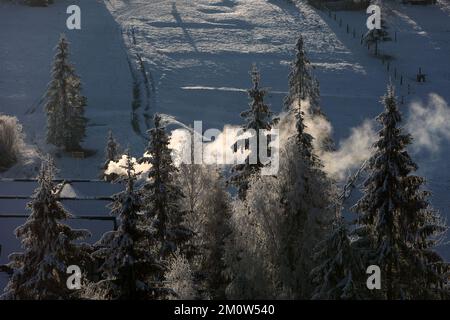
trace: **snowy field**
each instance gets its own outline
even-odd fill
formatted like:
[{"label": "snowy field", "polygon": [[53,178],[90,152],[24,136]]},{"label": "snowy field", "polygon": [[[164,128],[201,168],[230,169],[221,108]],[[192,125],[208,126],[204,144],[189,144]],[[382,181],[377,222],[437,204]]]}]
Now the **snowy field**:
[{"label": "snowy field", "polygon": [[[34,8],[26,6],[10,4],[0,1],[0,107],[1,112],[17,116],[23,125],[30,144],[35,146],[39,152],[46,153],[50,150],[45,144],[45,115],[41,99],[50,80],[50,72],[55,48],[61,33],[65,33],[71,44],[71,60],[82,79],[89,106],[85,112],[89,120],[85,147],[99,151],[94,157],[85,160],[57,159],[57,163],[64,178],[79,177],[92,177],[97,175],[104,155],[103,150],[108,129],[112,128],[121,137],[124,144],[134,144],[135,138],[129,124],[132,97],[132,81],[121,36],[120,28],[106,9],[102,1],[89,0],[79,1],[68,1],[62,0],[46,8]],[[66,27],[66,9],[71,4],[79,4],[83,9],[83,29],[79,31],[69,31]],[[27,171],[13,170],[8,176],[16,177],[35,173]]]},{"label": "snowy field", "polygon": [[[303,34],[310,59],[316,67],[316,73],[321,85],[322,107],[333,127],[333,136],[338,147],[367,119],[372,119],[382,111],[380,96],[384,94],[389,77],[399,86],[399,79],[394,79],[393,68],[404,77],[404,83],[397,92],[405,97],[402,107],[408,126],[419,142],[412,152],[433,193],[432,204],[450,218],[450,113],[447,105],[450,101],[450,6],[444,2],[425,7],[393,4],[386,8],[391,33],[397,32],[397,40],[382,46],[380,51],[393,56],[390,71],[360,43],[359,38],[365,27],[365,12],[338,12],[337,16],[343,20],[342,27],[324,12],[317,11],[300,0],[295,4],[282,0],[61,0],[47,8],[33,8],[11,4],[0,0],[0,112],[17,116],[24,127],[32,157],[52,150],[45,144],[45,116],[41,99],[49,82],[53,51],[60,33],[64,32],[71,43],[72,60],[83,82],[84,92],[88,99],[87,115],[89,123],[85,148],[98,150],[94,156],[83,160],[62,157],[56,159],[62,178],[98,178],[107,131],[112,128],[122,146],[130,146],[134,155],[141,154],[146,142],[142,137],[149,125],[148,119],[155,112],[167,113],[189,126],[195,120],[203,120],[203,128],[221,128],[226,124],[241,124],[239,113],[248,106],[246,90],[250,85],[249,69],[254,62],[261,69],[262,85],[270,90],[268,101],[274,111],[279,112],[287,89],[287,77],[294,47],[299,35]],[[69,4],[78,4],[82,11],[82,31],[70,31],[65,28],[66,9]],[[15,178],[35,175],[35,166],[21,164],[1,176]],[[21,220],[0,221],[1,241],[13,241],[11,231]],[[140,107],[132,111],[133,85],[137,80],[140,90]],[[413,81],[420,66],[427,75],[427,83],[419,85]],[[0,194],[5,195],[12,186],[0,183]],[[346,32],[346,23],[356,30],[356,38]],[[12,247],[4,246],[0,264]],[[446,259],[450,261],[450,248],[441,249]],[[11,205],[1,201],[1,211]],[[411,84],[409,96],[406,87],[407,83]],[[411,103],[415,106],[414,113],[410,112]],[[22,192],[30,194],[28,185]],[[16,202],[14,210],[24,204]]]}]

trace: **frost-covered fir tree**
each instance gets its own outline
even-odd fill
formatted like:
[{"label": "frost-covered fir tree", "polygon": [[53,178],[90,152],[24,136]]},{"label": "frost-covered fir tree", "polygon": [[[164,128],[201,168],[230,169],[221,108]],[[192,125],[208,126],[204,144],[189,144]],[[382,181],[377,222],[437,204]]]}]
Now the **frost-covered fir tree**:
[{"label": "frost-covered fir tree", "polygon": [[383,98],[385,110],[376,118],[383,128],[378,132],[379,138],[374,146],[375,150],[368,163],[368,177],[364,183],[363,196],[353,208],[359,213],[357,234],[360,236],[360,240],[370,244],[371,253],[364,261],[366,265],[375,264],[381,268],[384,280],[380,296],[387,299],[425,299],[442,297],[445,293],[442,289],[448,279],[446,267],[441,258],[434,250],[438,235],[445,230],[438,215],[431,207],[428,201],[430,193],[423,190],[424,179],[413,174],[417,169],[417,165],[413,162],[406,149],[412,142],[411,136],[403,132],[401,126],[401,115],[398,109],[393,86],[389,84],[387,93]]},{"label": "frost-covered fir tree", "polygon": [[125,190],[118,194],[114,195],[114,201],[111,207],[111,215],[115,216],[118,222],[118,229],[107,233],[94,245],[97,249],[92,255],[101,261],[100,271],[105,278],[95,285],[99,289],[92,292],[102,292],[108,299],[151,299],[167,294],[160,281],[160,274],[164,273],[164,268],[158,257],[157,250],[151,250],[155,243],[153,229],[143,223],[143,217],[142,213],[143,203],[139,193],[135,189],[135,174],[131,158],[128,154],[126,167],[127,175],[125,179]]},{"label": "frost-covered fir tree", "polygon": [[319,243],[314,254],[314,260],[316,267],[312,270],[311,274],[314,290],[313,289],[312,299],[329,300],[354,299],[360,299],[364,297],[364,292],[368,289],[364,287],[365,283],[365,271],[358,251],[352,247],[346,223],[342,217],[337,217],[333,224],[330,234],[327,238]]},{"label": "frost-covered fir tree", "polygon": [[139,161],[149,162],[151,167],[148,173],[148,182],[143,185],[142,194],[144,198],[146,215],[152,222],[157,232],[157,238],[160,243],[160,253],[161,257],[165,257],[179,249],[182,254],[189,258],[191,254],[187,241],[191,238],[193,234],[191,230],[185,226],[184,219],[186,212],[180,207],[181,201],[184,196],[182,191],[176,180],[176,176],[178,169],[174,166],[169,145],[169,137],[159,115],[155,113],[154,120],[154,128],[149,130],[150,140],[146,152],[150,156],[144,157]]},{"label": "frost-covered fir tree", "polygon": [[[314,155],[311,136],[305,132],[305,125],[299,120],[297,133],[280,149],[280,164],[277,176],[253,176],[250,182],[245,202],[239,200],[234,203],[231,221],[232,233],[227,241],[225,253],[226,273],[230,281],[227,290],[227,297],[234,299],[267,299],[282,298],[286,299],[311,298],[312,286],[309,275],[314,266],[312,256],[315,245],[326,237],[333,213],[328,209],[333,198],[333,185],[322,170],[318,157]],[[296,123],[291,118],[288,123]],[[292,112],[288,117],[293,117]]]},{"label": "frost-covered fir tree", "polygon": [[86,244],[77,244],[73,241],[84,239],[90,235],[87,230],[78,230],[72,229],[61,221],[71,217],[70,213],[65,210],[57,198],[57,189],[53,181],[55,169],[50,160],[46,160],[42,163],[38,178],[38,186],[33,195],[33,200],[27,205],[31,212],[24,225],[15,229],[15,234],[21,241],[23,252],[11,254],[9,266],[14,271],[1,299],[35,300],[52,299],[68,299],[73,291],[69,290],[66,283],[68,276],[67,267],[71,265],[78,265],[83,271],[87,270],[91,261],[89,254],[90,246]]},{"label": "frost-covered fir tree", "polygon": [[227,282],[223,274],[224,266],[223,257],[224,251],[225,239],[230,232],[229,220],[231,216],[231,201],[230,196],[226,190],[224,179],[220,173],[219,169],[212,165],[208,166],[199,164],[181,164],[179,174],[180,185],[185,196],[182,202],[184,210],[186,210],[186,224],[195,234],[190,241],[195,249],[195,256],[190,259],[192,269],[196,276],[197,286],[203,291],[202,295],[217,299],[221,299],[225,298],[225,288]]},{"label": "frost-covered fir tree", "polygon": [[45,107],[47,114],[47,142],[59,147],[63,147],[68,151],[76,151],[81,149],[80,143],[82,142],[85,136],[86,126],[87,120],[84,116],[84,111],[87,99],[81,93],[81,83],[80,79],[76,74],[74,68],[69,61],[69,44],[64,35],[62,35],[57,46],[52,71],[52,79],[47,90],[46,97],[47,99]]},{"label": "frost-covered fir tree", "polygon": [[305,51],[303,37],[300,35],[296,45],[296,56],[291,68],[289,76],[289,92],[284,102],[286,108],[288,111],[291,107],[296,108],[297,105],[303,101],[308,100],[310,105],[310,109],[312,113],[320,112],[320,91],[318,82],[313,75],[313,68],[307,56]]},{"label": "frost-covered fir tree", "polygon": [[279,224],[282,216],[282,207],[280,203],[279,180],[273,176],[252,176],[250,182],[246,200],[236,199],[232,204],[232,215],[230,222],[231,234],[226,238],[224,254],[225,273],[227,280],[226,295],[227,299],[275,299],[280,297],[280,272],[278,259],[280,239],[283,231]]},{"label": "frost-covered fir tree", "polygon": [[[317,116],[326,118],[320,107],[320,86],[318,81],[313,74],[313,67],[308,59],[304,48],[304,44],[302,36],[299,37],[296,47],[296,56],[294,61],[292,64],[289,76],[289,92],[284,101],[285,110],[296,113],[300,110],[304,113],[308,113],[311,117]],[[320,143],[319,147],[325,150],[329,150],[333,149],[333,142],[331,137],[325,137]]]},{"label": "frost-covered fir tree", "polygon": [[200,266],[206,283],[206,287],[209,295],[216,299],[224,299],[227,282],[223,272],[225,268],[224,263],[224,254],[225,240],[230,233],[231,205],[231,201],[230,196],[225,187],[225,183],[220,173],[210,168],[210,176],[208,185],[210,190],[202,202],[202,209],[204,217],[204,225],[200,234],[203,239],[205,245],[202,249],[202,260]]},{"label": "frost-covered fir tree", "polygon": [[111,161],[117,161],[121,157],[120,150],[120,146],[114,137],[113,134],[111,130],[109,130],[108,134],[106,147],[105,150],[105,161],[102,168],[102,177],[106,180],[111,181],[116,179],[117,175],[113,173],[108,175],[105,175],[105,171],[107,170],[109,165]]},{"label": "frost-covered fir tree", "polygon": [[[271,130],[273,125],[279,120],[273,118],[273,114],[270,110],[268,105],[264,103],[264,98],[267,93],[265,89],[260,88],[260,72],[254,64],[250,73],[253,87],[247,91],[251,101],[249,105],[250,108],[241,113],[241,117],[246,121],[242,127],[244,133],[254,129],[252,135],[256,134],[256,150],[250,150],[251,155],[246,158],[245,163],[235,165],[232,169],[232,175],[229,181],[238,189],[238,195],[240,199],[245,199],[245,195],[248,188],[248,183],[251,176],[259,172],[260,168],[264,166],[260,159],[260,133],[264,130]],[[256,160],[255,163],[251,163],[252,154]],[[244,139],[246,148],[248,143],[249,145],[248,139]],[[237,141],[235,145],[239,145]]]},{"label": "frost-covered fir tree", "polygon": [[295,298],[309,298],[312,290],[309,275],[314,265],[312,258],[314,246],[326,237],[333,213],[330,208],[334,195],[334,186],[323,170],[322,162],[316,154],[313,145],[313,137],[307,132],[307,128],[304,122],[304,114],[299,105],[298,108],[293,110],[296,126],[296,133],[288,140],[285,150],[282,154],[285,159],[285,167],[281,172],[280,200],[283,207],[284,216],[281,221],[283,230],[280,242],[280,256],[282,273],[285,277],[283,283],[288,295]]}]

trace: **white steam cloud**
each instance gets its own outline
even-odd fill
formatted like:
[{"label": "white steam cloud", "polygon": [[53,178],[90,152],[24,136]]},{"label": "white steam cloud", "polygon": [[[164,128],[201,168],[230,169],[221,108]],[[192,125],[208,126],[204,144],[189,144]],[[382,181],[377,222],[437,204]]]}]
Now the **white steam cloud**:
[{"label": "white steam cloud", "polygon": [[[306,129],[314,138],[314,145],[316,152],[323,162],[325,171],[332,177],[338,180],[343,180],[353,171],[359,168],[372,154],[372,147],[377,138],[376,122],[372,119],[367,119],[359,126],[350,129],[350,135],[337,143],[337,147],[334,151],[327,148],[327,141],[332,135],[333,127],[323,115],[310,112],[308,101],[302,101],[301,105],[304,112]],[[414,151],[425,150],[432,152],[438,152],[442,144],[450,140],[450,108],[444,99],[436,94],[430,94],[429,99],[426,105],[420,102],[411,103],[405,125],[406,130],[412,134],[414,139],[413,147]],[[225,125],[222,131],[217,130],[214,142],[203,142],[203,163],[208,164],[219,163],[217,164],[230,163],[225,159],[245,159],[248,154],[248,150],[238,150],[237,155],[233,150],[232,146],[237,139],[243,137],[239,135],[240,126]],[[190,129],[183,124],[184,129],[176,129],[171,132],[170,147],[173,151],[174,162],[177,166],[186,159],[190,159],[191,151],[190,143],[191,135]],[[279,115],[280,121],[276,127],[279,131],[279,141],[280,147],[286,144],[287,140],[296,133],[296,119],[292,114],[283,112]],[[118,162],[111,162],[106,173],[126,174],[124,167],[126,158],[124,155]],[[149,163],[137,164],[133,157],[136,172],[142,176],[150,169]]]},{"label": "white steam cloud", "polygon": [[349,176],[352,171],[360,167],[364,161],[368,159],[371,154],[371,148],[376,139],[376,133],[374,127],[374,121],[369,120],[365,120],[361,126],[351,129],[351,133],[349,137],[339,143],[337,150],[328,152],[323,150],[319,154],[324,164],[325,171],[331,176],[337,179],[342,180]]},{"label": "white steam cloud", "polygon": [[414,139],[413,147],[415,152],[423,149],[434,153],[440,150],[442,143],[446,142],[450,140],[450,108],[444,99],[438,95],[433,93],[429,95],[428,103],[425,105],[421,102],[415,102],[411,104],[409,116],[408,115],[406,128],[412,135]]}]

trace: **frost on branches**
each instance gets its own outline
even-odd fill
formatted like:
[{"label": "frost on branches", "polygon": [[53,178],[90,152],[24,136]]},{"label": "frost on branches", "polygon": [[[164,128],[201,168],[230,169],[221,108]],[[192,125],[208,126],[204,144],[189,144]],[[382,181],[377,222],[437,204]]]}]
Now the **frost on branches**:
[{"label": "frost on branches", "polygon": [[368,291],[365,285],[365,270],[358,252],[353,248],[348,233],[346,223],[342,217],[337,217],[334,223],[330,234],[326,239],[319,243],[314,256],[317,266],[312,270],[311,275],[312,281],[315,288],[313,292],[312,299],[328,300],[355,299],[360,299],[364,297],[364,293]]},{"label": "frost on branches", "polygon": [[368,177],[364,183],[363,195],[353,209],[359,213],[358,226],[356,232],[360,237],[360,241],[370,244],[370,253],[365,261],[366,265],[375,264],[381,268],[385,283],[380,294],[381,298],[390,299],[420,299],[441,298],[449,293],[444,291],[448,277],[447,266],[434,249],[440,234],[446,230],[438,214],[431,207],[428,200],[430,193],[423,190],[424,178],[414,175],[417,167],[409,155],[406,148],[412,141],[411,135],[404,133],[400,126],[401,120],[401,115],[398,109],[393,86],[389,85],[387,93],[383,98],[385,110],[376,118],[383,128],[378,132],[379,138],[374,146],[375,150],[368,163]]},{"label": "frost on branches", "polygon": [[229,220],[231,216],[231,198],[226,189],[224,180],[218,168],[213,165],[202,165],[201,164],[181,164],[178,176],[181,187],[185,196],[182,202],[182,207],[187,213],[185,217],[186,226],[194,232],[194,236],[189,241],[195,250],[194,255],[191,254],[189,261],[199,286],[204,289],[203,295],[215,299],[224,299],[227,281],[223,274],[224,267],[223,255],[225,240],[230,232]]},{"label": "frost on branches", "polygon": [[63,34],[57,46],[52,71],[52,80],[49,85],[46,95],[47,101],[45,107],[47,114],[47,142],[59,147],[63,147],[67,151],[77,151],[81,149],[80,143],[82,142],[85,136],[86,126],[87,120],[84,116],[84,110],[87,99],[81,93],[81,80],[76,74],[74,68],[69,62],[69,44]]},{"label": "frost on branches", "polygon": [[193,232],[184,224],[184,218],[186,213],[181,207],[181,201],[184,197],[183,193],[176,180],[176,176],[178,169],[174,166],[169,145],[169,137],[161,121],[161,118],[157,113],[154,118],[154,128],[149,130],[150,136],[150,141],[146,151],[149,157],[144,157],[140,161],[150,162],[151,167],[148,173],[148,182],[143,185],[142,194],[145,204],[145,215],[155,228],[157,232],[156,236],[160,244],[160,257],[165,258],[171,253],[179,249],[181,253],[189,256],[190,249],[186,242],[193,236]]},{"label": "frost on branches", "polygon": [[25,224],[15,229],[15,234],[21,241],[23,252],[11,254],[9,266],[13,269],[13,274],[2,296],[3,299],[16,299],[20,300],[29,299],[68,299],[71,292],[67,287],[66,282],[68,276],[66,272],[69,265],[78,265],[82,270],[86,270],[91,260],[89,255],[90,247],[86,244],[75,244],[74,241],[84,239],[90,235],[87,230],[74,230],[59,221],[71,218],[71,216],[58,201],[58,191],[53,181],[55,169],[50,160],[46,160],[42,163],[38,179],[38,188],[34,191],[33,199],[28,205],[31,212]]},{"label": "frost on branches", "polygon": [[[241,200],[245,199],[246,193],[251,176],[258,173],[263,165],[260,160],[260,138],[259,134],[263,132],[263,130],[271,130],[273,125],[279,120],[273,118],[273,114],[270,110],[268,105],[264,103],[264,98],[267,93],[265,89],[260,89],[260,74],[256,66],[254,64],[250,73],[253,87],[247,91],[251,100],[249,109],[242,112],[241,116],[245,121],[242,127],[243,133],[247,132],[249,130],[254,130],[254,134],[256,134],[256,150],[250,150],[251,153],[256,154],[256,163],[249,163],[250,154],[246,159],[244,164],[237,164],[232,169],[232,175],[229,180],[238,190],[238,195]],[[244,142],[245,148],[248,149],[248,137]],[[235,152],[238,145],[243,144],[239,140],[235,145]],[[268,144],[270,140],[270,137],[268,137]]]},{"label": "frost on branches", "polygon": [[92,254],[101,261],[100,271],[105,279],[96,284],[99,289],[111,299],[146,299],[155,298],[166,294],[166,289],[162,287],[159,276],[164,270],[156,251],[151,249],[154,244],[154,233],[152,229],[143,223],[142,202],[139,193],[134,189],[135,177],[131,158],[128,154],[126,169],[128,174],[124,181],[126,190],[114,196],[114,201],[111,207],[111,214],[117,217],[119,226],[117,230],[106,233],[95,246],[99,249]]},{"label": "frost on branches", "polygon": [[320,92],[318,80],[313,76],[313,67],[307,57],[304,47],[303,37],[301,35],[296,43],[296,56],[291,68],[291,71],[289,75],[289,93],[283,102],[288,110],[292,106],[296,106],[299,102],[308,100],[313,113],[320,112]]},{"label": "frost on branches", "polygon": [[173,292],[166,298],[177,300],[192,300],[196,298],[196,290],[194,284],[194,277],[189,263],[186,258],[177,251],[169,260],[169,265],[168,270],[165,274],[165,278],[167,283],[171,288]]},{"label": "frost on branches", "polygon": [[227,267],[226,273],[231,281],[227,289],[227,296],[234,299],[269,298],[283,298],[288,299],[309,298],[312,290],[309,274],[314,266],[312,259],[312,252],[315,245],[327,235],[332,213],[328,208],[333,196],[333,188],[332,184],[321,169],[320,162],[314,155],[311,144],[302,144],[301,141],[311,141],[312,137],[297,137],[307,133],[299,132],[293,136],[280,152],[280,168],[277,176],[256,176],[252,177],[245,201],[236,201],[233,208],[233,216],[231,220],[232,233],[227,242],[225,259]]}]

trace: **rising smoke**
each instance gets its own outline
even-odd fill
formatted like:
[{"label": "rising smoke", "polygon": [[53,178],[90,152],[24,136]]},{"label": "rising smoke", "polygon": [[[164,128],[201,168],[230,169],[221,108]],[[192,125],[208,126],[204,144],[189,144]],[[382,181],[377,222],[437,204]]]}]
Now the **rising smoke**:
[{"label": "rising smoke", "polygon": [[[314,145],[317,155],[323,160],[324,168],[329,176],[337,180],[342,180],[349,176],[351,172],[359,168],[365,160],[369,158],[372,152],[372,147],[377,138],[377,132],[378,124],[372,119],[367,119],[359,126],[350,129],[350,136],[336,143],[337,147],[333,150],[324,147],[326,140],[332,136],[333,128],[330,122],[323,115],[310,112],[308,101],[302,101],[301,106],[305,114],[305,121],[306,129],[314,138]],[[405,122],[405,128],[414,137],[413,152],[424,150],[430,152],[438,152],[443,143],[450,141],[450,108],[444,99],[436,94],[430,94],[428,103],[415,102],[410,105]],[[203,159],[206,164],[218,163],[223,164],[222,159],[233,157],[233,143],[237,140],[240,126],[225,125],[212,142],[204,142],[203,151]],[[172,130],[170,147],[173,151],[173,157],[176,165],[190,156],[190,147],[191,129],[183,124],[181,129]],[[278,116],[280,120],[276,128],[279,132],[280,139],[279,143],[281,148],[285,145],[289,138],[295,134],[295,117],[290,113],[283,112]],[[110,164],[107,173],[125,174],[122,167],[125,163],[124,157],[118,162]],[[151,167],[147,164],[136,165],[136,171],[143,174]],[[165,117],[172,119],[170,123],[181,123],[173,117]],[[240,154],[244,159],[248,153]]]}]

